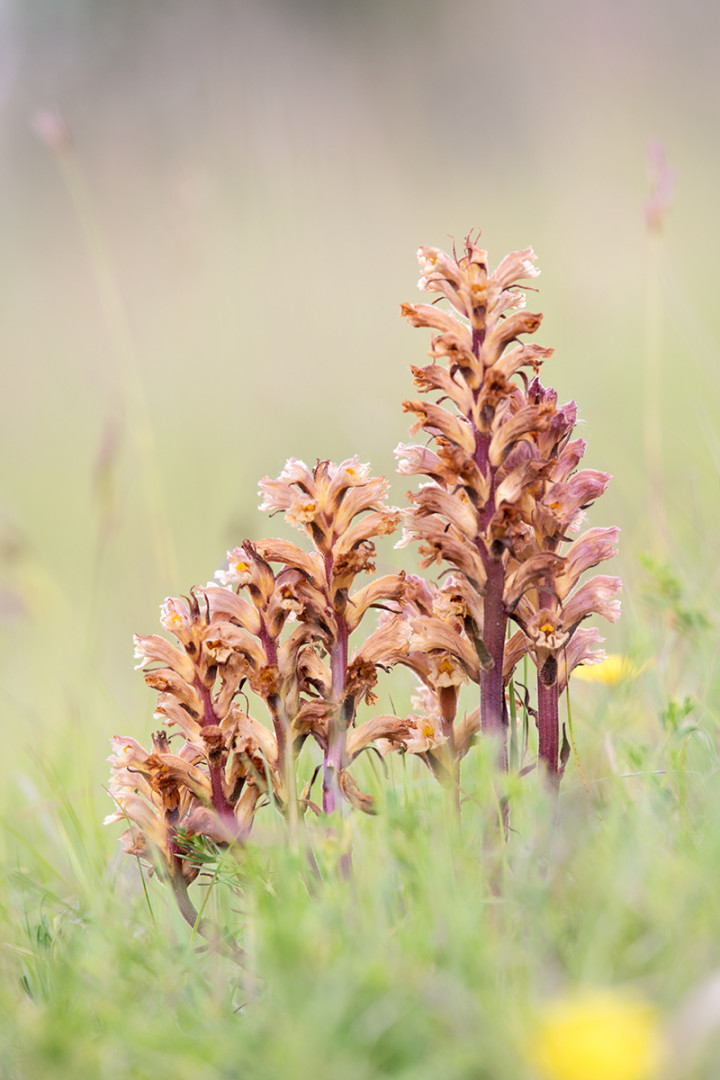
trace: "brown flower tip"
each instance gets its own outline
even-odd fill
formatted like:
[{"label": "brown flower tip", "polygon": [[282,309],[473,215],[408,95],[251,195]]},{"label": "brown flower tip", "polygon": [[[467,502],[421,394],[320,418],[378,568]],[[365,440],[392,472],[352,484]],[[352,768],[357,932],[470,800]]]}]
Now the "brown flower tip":
[{"label": "brown flower tip", "polygon": [[[319,461],[311,471],[302,461],[290,457],[280,476],[275,480],[265,477],[260,483],[260,490],[263,497],[260,508],[270,513],[283,511],[288,523],[306,533],[319,550],[328,551],[337,537],[347,530],[355,516],[367,511],[379,512],[385,503],[389,485],[384,477],[370,477],[370,465],[360,463],[356,456],[337,465],[327,461]],[[368,535],[379,535],[368,531]]]}]

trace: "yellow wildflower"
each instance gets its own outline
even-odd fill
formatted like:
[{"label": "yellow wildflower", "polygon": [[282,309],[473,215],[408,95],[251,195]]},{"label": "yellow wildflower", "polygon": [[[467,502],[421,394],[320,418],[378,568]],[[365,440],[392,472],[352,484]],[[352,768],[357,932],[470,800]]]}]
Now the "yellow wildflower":
[{"label": "yellow wildflower", "polygon": [[635,678],[644,670],[644,666],[639,667],[622,654],[608,654],[600,663],[578,666],[573,672],[573,678],[588,682],[601,682],[607,685],[616,685],[621,682]]},{"label": "yellow wildflower", "polygon": [[528,1054],[544,1080],[650,1080],[657,1076],[661,1055],[661,1043],[656,1013],[652,1006],[633,997],[612,991],[596,990],[557,1000],[546,1008],[534,1028]]}]

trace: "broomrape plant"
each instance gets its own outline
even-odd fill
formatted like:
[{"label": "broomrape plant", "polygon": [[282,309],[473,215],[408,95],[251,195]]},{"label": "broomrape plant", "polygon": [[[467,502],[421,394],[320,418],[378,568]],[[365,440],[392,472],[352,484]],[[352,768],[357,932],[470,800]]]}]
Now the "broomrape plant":
[{"label": "broomrape plant", "polygon": [[[113,738],[111,793],[117,808],[107,820],[127,823],[122,845],[170,881],[187,920],[203,929],[186,891],[201,867],[189,854],[200,842],[237,852],[249,837],[259,808],[270,803],[283,815],[293,838],[308,813],[332,820],[348,805],[372,814],[375,804],[352,777],[351,764],[369,746],[383,755],[399,752],[419,755],[440,780],[459,790],[459,765],[478,735],[494,741],[498,770],[508,771],[508,727],[517,710],[514,670],[527,655],[536,669],[536,707],[520,702],[537,719],[539,767],[550,790],[557,792],[568,754],[561,738],[558,703],[573,668],[602,661],[598,631],[581,625],[594,612],[613,622],[619,617],[620,578],[600,574],[580,585],[583,573],[613,556],[617,528],[581,529],[585,511],[607,488],[609,474],[579,467],[586,444],[573,436],[577,412],[574,401],[559,407],[556,392],[540,383],[540,368],[553,350],[521,339],[538,331],[542,316],[525,311],[525,281],[538,276],[532,249],[511,253],[490,273],[486,253],[470,234],[460,254],[420,247],[420,289],[437,297],[433,304],[401,305],[410,325],[432,330],[428,364],[410,369],[422,399],[402,403],[427,441],[398,447],[399,475],[426,477],[403,511],[387,506],[388,482],[354,457],[337,465],[320,460],[313,469],[292,458],[278,478],[261,480],[262,510],[279,513],[300,533],[300,544],[272,538],[241,542],[213,583],[192,589],[187,598],[165,600],[160,621],[176,644],[159,635],[135,636],[136,655],[147,682],[158,694],[155,716],[166,727],[153,735],[149,753],[132,738]],[[409,666],[421,683],[410,716],[379,715],[357,724],[358,705],[375,703],[377,678],[397,665]],[[401,547],[417,542],[421,568],[442,567],[438,582],[404,571],[362,581],[375,572],[375,539],[394,533],[402,521]],[[319,748],[320,806],[312,799],[315,776],[298,791],[298,761],[308,740]],[[477,686],[474,708],[459,715],[460,691],[465,683]],[[380,614],[369,633],[357,634],[372,608]]]},{"label": "broomrape plant", "polygon": [[[413,507],[405,513],[404,542],[418,541],[423,567],[445,563],[457,573],[459,615],[483,665],[479,680],[481,731],[497,739],[499,768],[508,769],[506,690],[518,660],[527,652],[537,668],[537,717],[540,759],[550,784],[556,788],[560,778],[558,699],[570,671],[580,663],[601,659],[594,647],[600,639],[594,630],[579,630],[581,622],[595,611],[614,621],[619,615],[620,578],[599,576],[577,589],[581,573],[613,555],[618,529],[591,529],[574,541],[564,555],[560,549],[580,526],[584,511],[606,488],[610,475],[592,470],[576,471],[585,449],[584,441],[571,439],[577,413],[574,402],[558,408],[555,391],[542,387],[537,372],[553,350],[519,341],[519,336],[536,332],[542,316],[525,311],[525,296],[517,282],[537,276],[532,248],[509,255],[489,274],[486,254],[470,235],[459,259],[435,248],[420,248],[418,256],[423,273],[418,287],[450,301],[451,313],[432,305],[403,305],[402,311],[413,326],[435,329],[430,348],[431,363],[411,371],[421,393],[440,392],[442,405],[407,400],[402,407],[417,417],[412,431],[424,430],[435,446],[398,446],[400,474],[428,476],[430,481],[409,497]],[[508,619],[520,628],[506,643]],[[441,639],[427,641],[442,648]]]}]

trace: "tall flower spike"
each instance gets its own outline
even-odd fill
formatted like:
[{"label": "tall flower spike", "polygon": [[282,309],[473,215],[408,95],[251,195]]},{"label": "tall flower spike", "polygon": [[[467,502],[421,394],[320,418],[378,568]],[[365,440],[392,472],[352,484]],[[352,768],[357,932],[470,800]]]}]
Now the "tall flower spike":
[{"label": "tall flower spike", "polygon": [[[559,408],[554,391],[543,389],[537,378],[539,367],[554,350],[519,340],[538,329],[542,315],[526,312],[522,280],[537,276],[532,248],[510,254],[490,273],[486,253],[471,234],[458,258],[435,248],[419,248],[418,257],[423,273],[418,287],[450,302],[451,312],[434,305],[402,305],[401,311],[413,326],[433,329],[429,365],[411,370],[420,393],[439,393],[439,402],[405,401],[402,408],[416,416],[412,431],[425,430],[435,446],[399,446],[396,451],[401,475],[423,475],[430,480],[408,496],[414,506],[404,514],[403,543],[418,542],[423,565],[448,563],[462,582],[471,619],[467,625],[485,669],[480,676],[480,728],[498,739],[500,767],[507,768],[505,689],[516,661],[527,650],[541,667],[539,716],[554,713],[541,737],[541,755],[556,762],[555,748],[545,746],[550,728],[557,729],[558,652],[567,646],[580,621],[593,611],[616,618],[618,579],[597,579],[598,585],[569,596],[583,570],[610,556],[616,531],[588,535],[563,558],[558,550],[586,506],[601,494],[610,477],[590,470],[575,472],[585,444],[569,441],[576,416],[575,403]],[[506,627],[510,615],[523,626],[523,638],[515,637],[507,654],[513,663],[506,664]],[[575,663],[582,662],[588,650],[572,649]]]},{"label": "tall flower spike", "polygon": [[[338,466],[320,461],[313,470],[292,459],[279,479],[262,481],[265,509],[282,511],[311,540],[312,551],[275,538],[242,545],[230,551],[216,583],[192,591],[189,599],[168,598],[161,608],[161,623],[177,643],[157,635],[135,636],[136,655],[148,685],[159,693],[155,715],[184,740],[172,754],[166,733],[155,733],[150,753],[130,738],[113,740],[111,792],[117,808],[107,821],[128,821],[124,848],[158,867],[171,883],[183,914],[194,926],[197,916],[186,892],[198,869],[189,856],[189,838],[198,837],[236,849],[248,835],[261,800],[273,801],[295,827],[299,809],[309,805],[309,794],[298,800],[296,789],[296,759],[305,740],[311,735],[324,750],[323,803],[326,813],[338,808],[343,798],[370,812],[373,799],[361,793],[346,770],[354,758],[378,738],[402,749],[414,735],[411,721],[394,717],[377,717],[353,729],[359,701],[373,702],[378,668],[386,668],[407,654],[410,628],[394,607],[404,596],[405,574],[386,575],[354,590],[356,575],[374,570],[374,538],[394,531],[400,514],[386,505],[387,481],[369,476],[369,467],[352,458]],[[371,608],[384,610],[388,616],[352,655],[348,640]],[[247,689],[268,708],[272,730],[244,711],[238,701],[251,708]]]},{"label": "tall flower spike", "polygon": [[161,609],[161,622],[164,628],[176,637],[178,645],[174,646],[159,636],[135,636],[136,653],[148,685],[159,693],[155,716],[179,729],[207,772],[210,797],[201,801],[212,813],[218,837],[225,841],[243,837],[247,823],[236,818],[237,793],[228,786],[226,772],[231,746],[228,741],[238,721],[239,711],[233,701],[241,674],[238,658],[227,646],[213,619],[202,590],[195,590],[188,600],[168,598]]},{"label": "tall flower spike", "polygon": [[[172,887],[184,918],[207,936],[213,936],[190,902],[186,886],[196,878],[199,869],[190,856],[189,839],[198,836],[223,846],[237,847],[248,835],[259,800],[268,795],[282,805],[287,800],[278,758],[278,744],[273,734],[240,709],[234,699],[249,666],[262,663],[261,649],[241,623],[253,625],[252,610],[236,596],[218,609],[219,618],[213,615],[204,590],[194,590],[187,600],[168,598],[161,608],[161,625],[176,638],[176,645],[157,635],[135,636],[136,655],[148,685],[159,693],[155,715],[183,737],[182,747],[172,752],[167,734],[163,730],[153,735],[153,749],[149,754],[133,738],[114,738],[110,790],[117,809],[106,822],[125,821],[130,825],[123,838],[124,849],[159,868]],[[243,649],[230,646],[227,639],[242,636]]]},{"label": "tall flower spike", "polygon": [[[572,402],[557,410],[549,429],[529,436],[511,456],[514,469],[510,476],[529,473],[536,479],[519,503],[523,521],[530,527],[522,546],[517,546],[509,565],[504,602],[513,619],[521,626],[525,646],[537,668],[539,758],[550,786],[556,789],[561,776],[558,698],[568,673],[579,663],[593,660],[594,636],[582,635],[575,646],[572,641],[581,622],[595,612],[614,622],[621,611],[616,596],[621,587],[621,579],[599,576],[577,589],[578,579],[587,570],[614,556],[619,530],[615,528],[592,528],[574,541],[564,555],[561,550],[570,542],[567,534],[580,528],[586,508],[605,491],[611,476],[594,470],[577,470],[586,446],[582,440],[571,440],[577,409]],[[556,406],[556,394],[533,379],[526,394],[531,402],[551,401]],[[533,571],[544,559],[544,569],[539,575]]]},{"label": "tall flower spike", "polygon": [[[503,654],[508,613],[502,601],[509,554],[517,540],[522,538],[524,527],[512,503],[498,504],[497,491],[508,473],[504,463],[513,449],[529,432],[549,426],[552,406],[530,404],[512,378],[528,366],[535,372],[552,349],[517,343],[520,335],[535,332],[542,317],[524,310],[525,298],[516,282],[537,275],[531,248],[509,255],[491,274],[486,253],[470,235],[466,237],[463,254],[457,259],[435,248],[419,248],[418,257],[423,272],[419,288],[445,297],[455,310],[449,313],[434,306],[403,304],[401,311],[413,325],[440,331],[431,338],[431,364],[412,372],[421,393],[440,392],[443,405],[406,400],[402,407],[417,417],[413,430],[423,429],[434,440],[435,450],[428,453],[422,447],[398,447],[401,473],[427,475],[431,481],[410,497],[416,505],[405,514],[404,542],[417,540],[426,566],[434,561],[450,563],[466,581],[473,595],[472,609],[483,614],[476,619],[475,636],[484,641],[490,668],[481,681],[482,729],[498,738],[501,766],[507,766],[504,732]],[[528,481],[515,493],[518,499]]]},{"label": "tall flower spike", "polygon": [[[323,751],[323,810],[328,814],[338,809],[343,797],[363,810],[371,810],[371,800],[360,793],[346,771],[354,753],[348,748],[349,733],[354,726],[358,704],[363,700],[373,703],[377,669],[397,663],[408,651],[409,628],[401,615],[391,614],[354,653],[350,653],[349,638],[370,608],[388,608],[402,597],[405,588],[404,575],[386,575],[353,592],[356,576],[375,570],[374,538],[394,532],[399,522],[399,511],[386,507],[387,480],[370,476],[369,468],[354,457],[338,465],[322,460],[311,470],[302,462],[291,458],[279,478],[261,480],[262,510],[284,511],[287,521],[309,537],[314,549],[307,553],[292,543],[269,539],[258,542],[257,548],[268,561],[280,563],[304,579],[298,595],[304,605],[296,617],[312,629],[308,646],[314,674],[299,699],[299,713]],[[375,721],[372,737],[390,738],[397,746],[402,741],[398,718],[390,717],[384,728]],[[352,743],[355,749],[366,744],[359,728]]]}]

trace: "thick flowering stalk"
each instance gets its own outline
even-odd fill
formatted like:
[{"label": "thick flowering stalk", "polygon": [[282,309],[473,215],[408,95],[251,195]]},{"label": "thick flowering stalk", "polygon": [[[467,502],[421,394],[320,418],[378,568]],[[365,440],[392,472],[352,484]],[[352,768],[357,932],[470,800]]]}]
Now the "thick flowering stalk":
[{"label": "thick flowering stalk", "polygon": [[[557,650],[567,646],[580,621],[593,610],[616,618],[616,606],[605,594],[619,591],[618,579],[599,579],[570,596],[582,571],[611,554],[611,537],[589,539],[563,557],[558,550],[580,509],[602,493],[609,476],[585,471],[573,476],[585,444],[568,442],[575,419],[574,403],[559,409],[555,395],[527,377],[527,368],[536,374],[552,349],[519,341],[520,336],[536,332],[542,316],[524,311],[525,297],[517,282],[537,276],[531,248],[509,255],[490,273],[486,253],[470,235],[459,258],[435,248],[421,248],[417,254],[423,272],[419,288],[449,300],[452,312],[432,305],[401,305],[412,326],[434,329],[428,365],[410,370],[421,393],[438,392],[439,402],[405,401],[403,408],[417,417],[412,431],[425,430],[434,445],[397,447],[400,475],[424,475],[430,480],[409,496],[413,508],[405,512],[403,544],[418,540],[423,567],[447,562],[462,585],[466,610],[464,632],[474,643],[483,670],[480,676],[480,721],[482,730],[498,739],[500,768],[507,769],[505,689],[517,660],[528,650],[540,667],[540,699],[542,756],[548,763],[556,758],[550,732],[557,730]],[[513,638],[506,652],[506,628],[511,615],[523,628],[521,639]],[[555,627],[562,612],[563,634],[553,638],[546,614],[552,607]],[[528,606],[544,613],[537,622],[529,622]],[[440,634],[434,644],[447,648]],[[555,666],[547,664],[551,651]]]},{"label": "thick flowering stalk", "polygon": [[371,810],[372,801],[358,790],[346,770],[352,758],[373,738],[384,737],[399,745],[407,725],[393,716],[383,725],[371,720],[351,734],[359,702],[373,703],[378,668],[394,664],[408,652],[409,628],[405,619],[395,612],[385,619],[357,651],[350,653],[350,638],[370,608],[388,608],[404,595],[404,574],[386,575],[353,592],[356,576],[375,571],[373,538],[392,533],[399,523],[399,511],[386,506],[388,484],[384,478],[371,477],[369,468],[355,457],[338,465],[322,460],[311,471],[304,463],[291,458],[279,478],[261,480],[262,510],[285,513],[286,520],[309,538],[313,549],[308,552],[289,542],[271,539],[259,541],[256,549],[270,562],[277,562],[303,579],[298,592],[302,607],[297,616],[307,628],[312,643],[302,656],[309,672],[297,702],[297,725],[314,737],[323,750],[323,811],[330,814],[340,807],[341,796],[362,809]]},{"label": "thick flowering stalk", "polygon": [[[140,795],[155,810],[169,793],[180,799],[187,813],[170,815],[172,826],[160,850],[173,852],[180,830],[187,835],[203,834],[225,844],[243,839],[250,830],[255,806],[262,795],[270,795],[282,804],[285,796],[278,760],[278,744],[272,733],[242,710],[234,699],[245,673],[243,654],[228,647],[225,620],[214,617],[205,598],[207,590],[195,590],[188,601],[170,598],[163,604],[161,619],[163,626],[177,637],[179,648],[158,635],[135,635],[136,654],[148,685],[159,692],[154,716],[173,728],[185,739],[181,752],[168,756],[169,744],[163,731],[154,737],[154,753],[141,761],[135,740],[115,737],[111,789],[121,815],[135,821],[133,814],[139,803],[127,794]],[[145,810],[134,824],[142,831],[147,820]],[[178,769],[180,759],[189,762],[193,768]],[[127,759],[128,747],[133,751],[132,760]],[[153,842],[158,846],[155,832],[151,829]]]},{"label": "thick flowering stalk", "polygon": [[188,855],[188,840],[201,836],[223,846],[240,844],[248,835],[259,799],[267,795],[283,805],[286,796],[278,764],[278,746],[274,734],[243,711],[234,700],[243,674],[242,656],[223,641],[223,624],[213,618],[203,590],[195,590],[188,600],[169,598],[161,609],[162,626],[176,638],[177,646],[159,635],[135,636],[136,654],[148,685],[158,692],[155,717],[176,730],[183,740],[181,748],[172,753],[168,736],[163,730],[153,735],[153,749],[149,754],[132,738],[114,737],[110,791],[117,808],[105,821],[126,821],[129,827],[123,838],[124,849],[159,869],[173,887],[184,916],[193,924],[197,916],[187,896],[187,886],[198,874],[198,866]]},{"label": "thick flowering stalk", "polygon": [[288,634],[283,634],[287,623],[293,624],[313,605],[303,574],[294,569],[285,569],[276,575],[253,543],[246,539],[242,546],[227,553],[227,568],[217,572],[216,577],[224,587],[208,585],[205,592],[215,625],[218,644],[238,675],[237,691],[247,686],[264,702],[273,726],[275,754],[282,790],[282,807],[293,823],[297,815],[297,794],[295,784],[296,759],[307,732],[302,728],[299,718],[299,694],[308,685],[309,673],[307,664],[308,646],[317,637],[317,629],[305,618]]},{"label": "thick flowering stalk", "polygon": [[[620,578],[599,575],[578,588],[579,577],[587,570],[614,556],[619,531],[616,527],[590,529],[573,541],[563,555],[562,548],[571,541],[567,533],[578,533],[587,509],[605,490],[611,476],[591,469],[576,471],[586,449],[583,439],[570,440],[576,419],[576,407],[572,401],[556,411],[550,426],[543,432],[531,434],[514,450],[509,459],[513,467],[507,482],[509,487],[529,471],[535,478],[534,486],[526,488],[518,507],[529,528],[510,561],[503,603],[522,630],[508,645],[507,652],[511,657],[517,649],[529,653],[537,669],[539,757],[551,787],[556,787],[561,776],[558,700],[570,672],[580,663],[597,662],[603,658],[594,648],[599,639],[597,631],[577,629],[588,616],[598,613],[613,623],[621,613],[617,595],[621,589]],[[552,552],[557,558],[541,580],[528,589],[523,568],[542,552]],[[526,394],[530,401],[556,403],[555,391],[542,387],[538,379],[533,379]]]},{"label": "thick flowering stalk", "polygon": [[[155,716],[179,730],[188,746],[194,749],[207,775],[210,797],[200,800],[211,815],[202,815],[205,825],[201,832],[223,842],[240,839],[247,833],[255,803],[268,786],[282,799],[282,785],[277,769],[277,748],[269,742],[263,729],[241,710],[234,700],[241,675],[240,658],[228,649],[222,635],[222,625],[212,618],[203,590],[195,590],[187,601],[171,598],[165,601],[161,611],[161,621],[165,629],[177,638],[177,647],[158,635],[135,636],[136,654],[148,685],[159,692]],[[247,769],[240,763],[254,754],[270,765],[255,776],[253,766]]]},{"label": "thick flowering stalk", "polygon": [[552,350],[537,345],[519,344],[508,350],[521,334],[534,333],[542,317],[524,311],[524,294],[513,287],[519,280],[536,276],[531,248],[508,256],[492,274],[488,270],[487,254],[468,236],[463,255],[457,260],[436,248],[421,248],[417,254],[423,273],[418,287],[449,299],[453,313],[428,305],[403,305],[402,310],[413,326],[428,327],[439,332],[432,338],[430,365],[412,369],[416,386],[424,393],[438,391],[449,406],[406,400],[402,408],[418,417],[412,431],[425,430],[435,442],[435,449],[401,445],[397,451],[401,475],[426,474],[432,481],[410,497],[415,505],[406,515],[403,543],[418,539],[424,567],[448,561],[465,579],[474,595],[475,636],[482,641],[492,664],[481,685],[481,729],[499,739],[501,767],[507,767],[503,679],[503,657],[508,613],[502,604],[507,564],[519,523],[512,504],[497,504],[497,491],[505,476],[504,463],[510,451],[527,433],[547,425],[551,409],[526,403],[512,377],[527,366],[535,371]]}]

